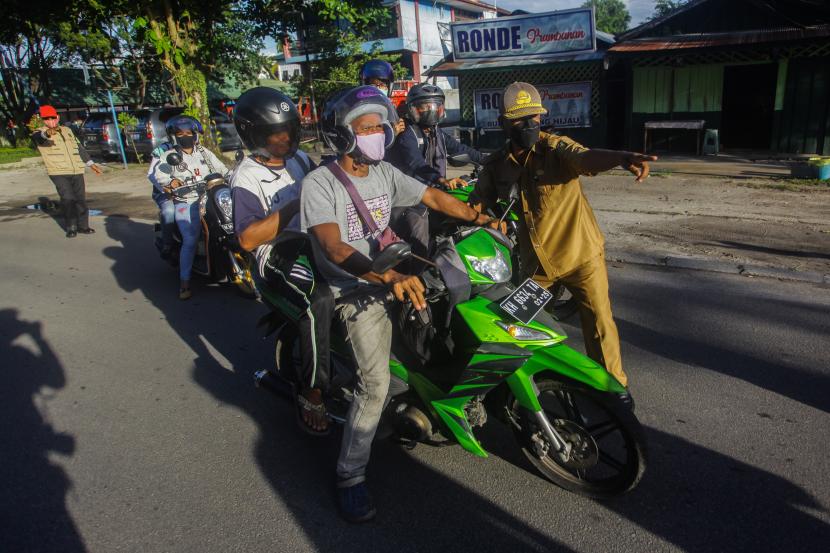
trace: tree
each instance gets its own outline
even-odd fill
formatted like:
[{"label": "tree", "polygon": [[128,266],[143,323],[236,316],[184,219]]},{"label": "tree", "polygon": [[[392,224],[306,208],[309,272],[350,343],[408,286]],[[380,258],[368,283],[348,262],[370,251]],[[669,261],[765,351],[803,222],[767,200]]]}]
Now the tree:
[{"label": "tree", "polygon": [[582,7],[589,7],[593,6],[595,10],[596,28],[601,31],[615,35],[623,32],[628,29],[631,20],[631,16],[625,4],[622,0],[589,0],[584,3]]},{"label": "tree", "polygon": [[653,13],[650,19],[655,19],[663,17],[672,11],[680,7],[688,2],[688,0],[656,0]]},{"label": "tree", "polygon": [[52,22],[63,20],[64,14],[59,5],[57,13],[52,5],[36,5],[30,2],[14,1],[4,5],[4,16],[0,23],[0,115],[4,126],[13,120],[18,127],[16,139],[26,137],[26,124],[41,100],[50,98],[52,86],[49,77],[49,70],[66,59],[65,51],[53,30]]}]

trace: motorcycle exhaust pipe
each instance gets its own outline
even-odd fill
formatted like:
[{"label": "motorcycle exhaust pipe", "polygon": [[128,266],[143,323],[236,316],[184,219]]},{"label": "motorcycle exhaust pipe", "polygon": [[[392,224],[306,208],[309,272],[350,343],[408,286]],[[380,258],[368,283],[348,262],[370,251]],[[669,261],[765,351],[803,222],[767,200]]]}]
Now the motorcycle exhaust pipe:
[{"label": "motorcycle exhaust pipe", "polygon": [[295,393],[292,385],[282,378],[267,370],[263,369],[258,371],[254,374],[254,382],[256,387],[263,389],[275,395],[289,400],[293,399]]}]

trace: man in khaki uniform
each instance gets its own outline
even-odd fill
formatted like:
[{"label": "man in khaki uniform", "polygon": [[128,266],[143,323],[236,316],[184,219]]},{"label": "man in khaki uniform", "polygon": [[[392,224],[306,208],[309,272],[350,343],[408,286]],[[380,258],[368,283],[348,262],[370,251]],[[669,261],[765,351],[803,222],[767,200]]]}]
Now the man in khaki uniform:
[{"label": "man in khaki uniform", "polygon": [[509,138],[505,147],[486,160],[475,190],[485,208],[494,206],[499,197],[506,197],[512,184],[518,182],[521,194],[521,208],[519,246],[523,274],[546,288],[560,280],[578,300],[586,350],[590,358],[601,364],[623,385],[627,386],[627,378],[622,368],[618,332],[612,316],[604,254],[604,239],[590,206],[582,191],[579,175],[593,175],[621,165],[637,176],[637,183],[646,178],[649,171],[648,162],[657,158],[631,152],[588,149],[568,138],[540,132],[541,115],[546,113],[537,90],[530,84],[517,82],[508,86],[502,95],[501,123]]},{"label": "man in khaki uniform", "polygon": [[33,133],[32,137],[36,144],[46,167],[47,173],[55,186],[60,197],[65,221],[64,226],[67,238],[75,237],[78,233],[91,234],[95,231],[88,225],[88,211],[85,198],[84,170],[87,165],[97,174],[101,173],[100,169],[91,159],[88,153],[79,142],[71,129],[60,125],[58,114],[53,106],[42,105],[39,112],[46,126]]}]

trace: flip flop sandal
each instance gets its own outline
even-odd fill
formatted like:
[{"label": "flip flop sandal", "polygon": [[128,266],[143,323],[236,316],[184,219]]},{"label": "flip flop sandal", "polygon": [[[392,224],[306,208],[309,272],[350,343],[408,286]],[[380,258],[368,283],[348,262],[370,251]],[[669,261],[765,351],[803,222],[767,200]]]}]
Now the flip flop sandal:
[{"label": "flip flop sandal", "polygon": [[325,404],[314,404],[299,393],[295,393],[296,416],[298,424],[302,430],[311,435],[316,436],[325,436],[329,434],[331,429],[331,424],[326,417],[327,427],[323,430],[316,430],[310,426],[306,422],[303,418],[303,412],[312,412],[321,415],[325,418],[326,412]]}]

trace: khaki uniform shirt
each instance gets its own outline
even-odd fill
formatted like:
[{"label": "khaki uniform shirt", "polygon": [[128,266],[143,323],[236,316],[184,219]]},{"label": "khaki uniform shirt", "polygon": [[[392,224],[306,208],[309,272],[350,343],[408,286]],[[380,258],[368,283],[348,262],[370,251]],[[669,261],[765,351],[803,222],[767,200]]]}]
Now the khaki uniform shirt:
[{"label": "khaki uniform shirt", "polygon": [[494,205],[498,199],[507,197],[512,183],[518,182],[521,190],[520,253],[525,273],[540,280],[553,281],[603,253],[604,239],[591,208],[582,190],[579,175],[587,173],[581,168],[578,154],[588,149],[566,137],[541,133],[539,141],[532,147],[523,164],[506,149],[490,157],[479,176],[476,191],[486,206]]}]

